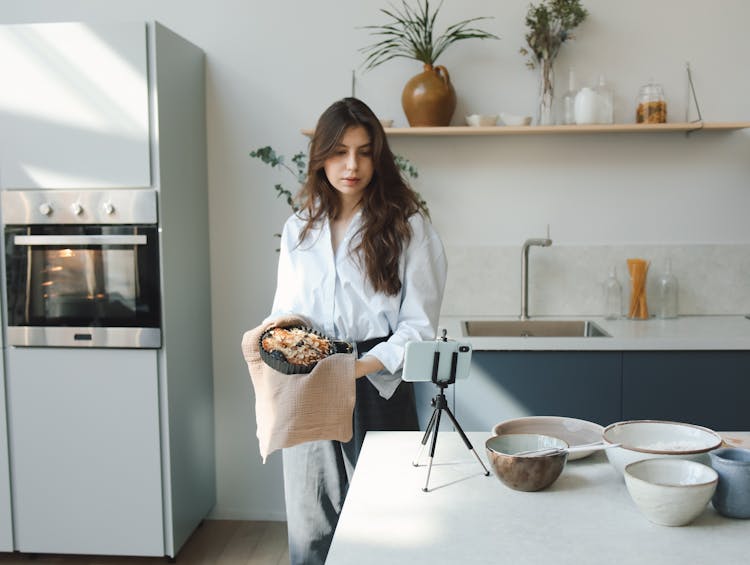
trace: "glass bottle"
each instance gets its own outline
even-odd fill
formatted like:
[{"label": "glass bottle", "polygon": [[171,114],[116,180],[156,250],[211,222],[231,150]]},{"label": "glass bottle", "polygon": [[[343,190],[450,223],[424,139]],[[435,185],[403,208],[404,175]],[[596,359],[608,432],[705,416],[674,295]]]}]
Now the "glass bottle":
[{"label": "glass bottle", "polygon": [[563,96],[562,101],[562,124],[567,125],[571,125],[576,123],[575,114],[575,100],[577,92],[576,87],[576,81],[574,69],[570,67],[568,75],[568,89]]},{"label": "glass bottle", "polygon": [[603,289],[604,293],[604,315],[605,319],[612,320],[617,319],[621,316],[622,310],[622,288],[620,283],[617,278],[616,267],[612,266],[610,269],[609,274],[605,280]]},{"label": "glass bottle", "polygon": [[659,304],[657,316],[663,319],[669,319],[678,317],[679,310],[678,301],[678,294],[679,286],[677,278],[672,272],[671,260],[667,259],[665,263],[665,269],[658,282],[658,288]]},{"label": "glass bottle", "polygon": [[597,122],[603,124],[610,124],[614,123],[614,95],[612,89],[608,86],[604,75],[600,75],[598,85],[596,89],[598,97],[598,111]]},{"label": "glass bottle", "polygon": [[667,104],[665,98],[663,89],[661,85],[651,82],[641,87],[638,93],[636,115],[636,123],[667,123]]}]

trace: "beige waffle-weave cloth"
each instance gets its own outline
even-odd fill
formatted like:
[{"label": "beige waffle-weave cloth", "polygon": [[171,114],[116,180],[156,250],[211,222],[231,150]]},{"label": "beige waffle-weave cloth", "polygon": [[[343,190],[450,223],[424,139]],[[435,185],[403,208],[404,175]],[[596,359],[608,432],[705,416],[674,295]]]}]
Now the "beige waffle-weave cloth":
[{"label": "beige waffle-weave cloth", "polygon": [[334,354],[320,361],[310,373],[286,375],[272,368],[262,361],[260,355],[260,337],[268,328],[310,324],[303,317],[285,316],[265,323],[244,333],[242,341],[242,352],[247,363],[255,395],[255,412],[260,454],[264,464],[269,454],[279,449],[315,440],[328,440],[349,441],[352,436],[352,418],[356,395],[354,370],[355,354]]}]

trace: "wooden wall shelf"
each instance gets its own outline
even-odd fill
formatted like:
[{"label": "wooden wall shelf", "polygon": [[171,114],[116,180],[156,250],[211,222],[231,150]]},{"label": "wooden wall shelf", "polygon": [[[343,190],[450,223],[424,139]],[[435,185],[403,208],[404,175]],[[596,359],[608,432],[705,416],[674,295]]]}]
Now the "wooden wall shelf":
[{"label": "wooden wall shelf", "polygon": [[[698,122],[691,122],[656,124],[634,124],[559,125],[549,126],[503,126],[481,127],[460,126],[385,128],[386,134],[390,136],[488,136],[518,135],[583,134],[625,133],[652,133],[708,131],[729,131],[750,128],[750,122]],[[302,133],[310,138],[314,130],[303,128]]]}]

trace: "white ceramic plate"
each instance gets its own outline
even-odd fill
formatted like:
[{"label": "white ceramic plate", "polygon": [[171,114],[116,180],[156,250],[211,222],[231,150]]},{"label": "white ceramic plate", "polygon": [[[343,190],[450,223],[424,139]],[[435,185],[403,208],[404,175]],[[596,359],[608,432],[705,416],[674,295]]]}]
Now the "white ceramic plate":
[{"label": "white ceramic plate", "polygon": [[[494,435],[507,434],[521,434],[525,433],[546,435],[559,438],[568,443],[570,447],[602,441],[603,427],[595,423],[585,420],[554,416],[532,416],[506,420],[497,424],[493,429]],[[594,451],[583,451],[577,453],[573,453],[568,456],[568,460],[580,459],[589,456]]]}]

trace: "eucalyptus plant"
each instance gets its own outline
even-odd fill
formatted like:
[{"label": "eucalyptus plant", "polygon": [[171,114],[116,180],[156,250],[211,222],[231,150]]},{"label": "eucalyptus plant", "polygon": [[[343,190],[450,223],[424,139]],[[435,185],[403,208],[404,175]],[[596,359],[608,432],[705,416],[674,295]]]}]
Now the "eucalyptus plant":
[{"label": "eucalyptus plant", "polygon": [[570,32],[583,22],[589,14],[582,5],[580,0],[543,0],[539,5],[530,5],[525,20],[528,32],[524,35],[529,49],[523,47],[519,50],[524,57],[531,53],[532,57],[527,62],[527,66],[533,69],[538,64],[544,61],[554,61],[558,54],[563,43],[575,37]]},{"label": "eucalyptus plant", "polygon": [[382,25],[364,26],[372,35],[380,38],[377,42],[359,50],[366,55],[364,66],[366,70],[370,70],[394,58],[406,58],[416,60],[428,65],[433,65],[446,48],[457,41],[468,39],[499,39],[497,36],[473,26],[474,22],[492,18],[484,16],[466,19],[447,27],[441,35],[435,36],[435,22],[443,3],[442,0],[435,10],[431,11],[429,0],[417,0],[416,8],[409,5],[406,0],[402,0],[400,9],[392,5],[389,9],[379,10],[390,18],[390,22]]}]

